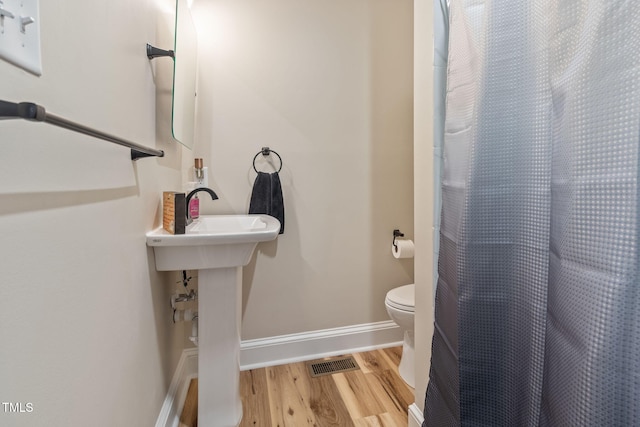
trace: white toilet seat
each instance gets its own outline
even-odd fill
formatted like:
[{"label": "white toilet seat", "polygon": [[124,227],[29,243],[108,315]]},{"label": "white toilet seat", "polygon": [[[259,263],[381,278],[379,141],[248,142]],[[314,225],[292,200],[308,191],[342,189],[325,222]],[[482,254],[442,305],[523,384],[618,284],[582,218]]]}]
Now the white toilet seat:
[{"label": "white toilet seat", "polygon": [[392,289],[387,294],[385,300],[385,304],[395,309],[408,312],[415,312],[415,284],[409,284]]},{"label": "white toilet seat", "polygon": [[399,311],[410,313],[414,313],[415,311],[415,307],[400,305],[402,304],[397,304],[391,301],[387,300],[385,300],[385,304],[389,307]]}]

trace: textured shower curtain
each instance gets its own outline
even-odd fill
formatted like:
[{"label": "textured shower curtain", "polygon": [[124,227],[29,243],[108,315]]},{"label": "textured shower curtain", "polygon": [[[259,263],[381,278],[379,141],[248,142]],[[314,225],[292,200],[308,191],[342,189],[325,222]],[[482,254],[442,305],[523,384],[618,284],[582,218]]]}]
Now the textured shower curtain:
[{"label": "textured shower curtain", "polygon": [[640,109],[640,0],[451,0],[442,181],[442,205],[435,327],[430,375],[425,408],[425,426],[640,426],[640,285],[638,277]]}]

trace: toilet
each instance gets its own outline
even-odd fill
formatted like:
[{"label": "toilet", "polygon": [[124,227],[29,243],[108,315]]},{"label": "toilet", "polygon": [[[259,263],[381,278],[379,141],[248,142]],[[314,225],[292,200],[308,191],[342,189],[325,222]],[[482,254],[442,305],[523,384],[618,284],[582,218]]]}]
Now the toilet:
[{"label": "toilet", "polygon": [[415,298],[415,284],[409,284],[392,289],[386,294],[385,305],[390,318],[404,331],[404,338],[402,356],[398,369],[401,377],[409,386],[413,388],[415,384],[414,365],[414,320]]}]

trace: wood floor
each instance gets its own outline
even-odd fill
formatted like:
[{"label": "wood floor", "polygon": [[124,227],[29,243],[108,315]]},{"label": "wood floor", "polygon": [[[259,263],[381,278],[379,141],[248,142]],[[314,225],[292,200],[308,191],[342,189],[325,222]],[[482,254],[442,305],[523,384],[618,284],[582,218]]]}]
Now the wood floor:
[{"label": "wood floor", "polygon": [[[401,354],[401,346],[353,354],[360,369],[352,371],[311,378],[305,362],[244,371],[240,375],[240,388],[243,406],[243,417],[240,427],[329,427],[407,427],[407,408],[413,401],[413,390],[402,381],[397,370]],[[197,378],[190,386],[180,421],[180,427],[197,427]]]}]

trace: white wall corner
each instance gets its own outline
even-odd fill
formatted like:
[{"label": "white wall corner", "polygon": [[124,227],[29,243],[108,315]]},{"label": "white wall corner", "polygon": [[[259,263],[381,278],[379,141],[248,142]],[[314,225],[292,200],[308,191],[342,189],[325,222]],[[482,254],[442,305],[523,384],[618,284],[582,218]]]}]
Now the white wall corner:
[{"label": "white wall corner", "polygon": [[434,145],[433,141],[434,123],[434,36],[433,13],[434,3],[430,0],[414,0],[414,221],[415,255],[414,259],[415,295],[415,360],[416,364],[415,393],[415,405],[422,408],[429,379],[428,375],[430,367],[434,312],[434,275],[436,268],[436,261],[434,257],[434,227],[435,223],[434,206]]},{"label": "white wall corner", "polygon": [[155,427],[177,427],[179,423],[179,418],[186,396],[191,379],[197,376],[198,368],[198,353],[197,348],[184,349],[175,371],[162,407],[156,422]]}]

